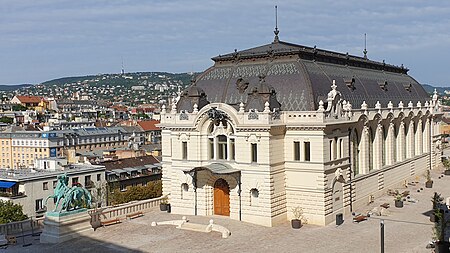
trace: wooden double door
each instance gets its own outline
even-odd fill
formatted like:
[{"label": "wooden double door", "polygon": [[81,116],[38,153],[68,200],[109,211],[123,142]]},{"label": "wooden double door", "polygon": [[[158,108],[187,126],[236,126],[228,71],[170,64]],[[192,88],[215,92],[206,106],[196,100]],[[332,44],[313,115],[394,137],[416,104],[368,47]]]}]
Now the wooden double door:
[{"label": "wooden double door", "polygon": [[219,215],[229,216],[230,214],[230,191],[228,183],[223,179],[219,179],[215,182],[214,187],[214,214]]}]

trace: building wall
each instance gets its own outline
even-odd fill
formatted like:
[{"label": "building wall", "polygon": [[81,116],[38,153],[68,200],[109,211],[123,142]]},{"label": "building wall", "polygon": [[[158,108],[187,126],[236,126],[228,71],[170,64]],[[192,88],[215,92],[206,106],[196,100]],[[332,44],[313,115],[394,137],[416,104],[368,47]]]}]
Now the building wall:
[{"label": "building wall", "polygon": [[[36,200],[42,200],[42,205],[45,206],[45,199],[49,196],[53,194],[53,190],[57,182],[56,176],[51,176],[47,177],[43,176],[44,177],[34,180],[24,180],[19,181],[19,192],[26,194],[22,197],[14,198],[0,197],[0,199],[13,201],[13,203],[23,205],[23,212],[29,217],[43,216],[44,212],[36,212]],[[93,187],[87,188],[91,193],[93,199],[103,201],[101,202],[106,203],[106,196],[97,196],[97,188],[101,188],[102,184],[106,184],[104,169],[95,171],[69,174],[69,187],[72,187],[72,178],[77,178],[82,185],[85,186],[85,177],[90,176],[94,184]],[[53,210],[55,207],[53,198],[49,198],[47,204],[47,210]],[[100,175],[100,180],[97,180],[97,175]],[[45,183],[47,187],[45,189]]]},{"label": "building wall", "polygon": [[[161,119],[163,159],[163,194],[169,194],[173,213],[194,215],[196,205],[198,215],[212,215],[214,211],[214,184],[219,177],[225,179],[230,187],[230,218],[270,226],[289,220],[293,217],[292,209],[301,207],[310,224],[325,225],[333,222],[337,213],[349,214],[353,210],[364,207],[374,197],[380,196],[389,189],[398,187],[407,182],[423,176],[426,170],[436,167],[440,153],[439,124],[440,113],[435,100],[424,107],[412,105],[408,108],[382,108],[346,111],[336,115],[319,108],[318,112],[283,112],[279,119],[272,118],[270,111],[258,112],[244,112],[223,104],[210,104],[197,112],[189,113],[184,112],[183,117],[173,109],[169,114],[163,110]],[[217,155],[211,160],[210,139],[219,135],[226,135],[228,139],[235,139],[235,159],[218,159]],[[236,177],[231,174],[224,175],[205,169],[197,172],[197,188],[195,193],[193,175],[182,172],[198,168],[205,168],[212,163],[226,164],[239,171],[241,178],[241,191],[239,197],[239,185]],[[206,111],[213,107],[227,114],[227,128],[222,123],[213,127]],[[251,145],[256,143],[258,157],[257,162],[252,162]],[[183,142],[187,142],[187,157],[183,157]],[[255,189],[259,194],[256,199],[252,194]],[[299,143],[298,156],[295,147],[295,142]],[[307,153],[305,143],[309,143],[309,150]]]}]

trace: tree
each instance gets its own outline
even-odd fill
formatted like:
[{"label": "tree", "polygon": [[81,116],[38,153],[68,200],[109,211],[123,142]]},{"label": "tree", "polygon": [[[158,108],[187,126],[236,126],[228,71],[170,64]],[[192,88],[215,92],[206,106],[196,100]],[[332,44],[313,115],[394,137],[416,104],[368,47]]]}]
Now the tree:
[{"label": "tree", "polygon": [[136,116],[137,119],[149,119],[150,117],[146,114],[142,113],[138,113]]},{"label": "tree", "polygon": [[8,124],[12,124],[13,123],[13,119],[9,117],[4,116],[0,118],[0,122]]},{"label": "tree", "polygon": [[148,182],[146,186],[134,186],[128,187],[126,191],[122,192],[116,187],[111,187],[112,191],[108,197],[108,201],[112,204],[120,204],[125,203],[136,200],[141,200],[159,197],[162,195],[162,183],[160,179],[155,181]]},{"label": "tree", "polygon": [[19,204],[15,204],[11,201],[6,201],[0,200],[0,224],[2,224],[12,222],[25,220],[28,218],[23,212],[23,207]]},{"label": "tree", "polygon": [[26,111],[28,108],[20,104],[16,104],[18,105],[13,105],[12,108],[13,111]]}]

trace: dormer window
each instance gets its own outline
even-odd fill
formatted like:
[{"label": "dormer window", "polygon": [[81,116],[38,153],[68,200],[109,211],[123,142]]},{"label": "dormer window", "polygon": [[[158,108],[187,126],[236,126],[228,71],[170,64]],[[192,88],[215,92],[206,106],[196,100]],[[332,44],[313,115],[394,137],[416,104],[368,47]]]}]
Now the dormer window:
[{"label": "dormer window", "polygon": [[388,85],[387,81],[382,81],[384,82],[378,82],[378,83],[380,87],[383,91],[387,91],[387,87]]},{"label": "dormer window", "polygon": [[348,88],[352,91],[356,89],[355,84],[355,78],[353,77],[351,78],[344,78],[344,81]]},{"label": "dormer window", "polygon": [[411,92],[412,88],[412,84],[410,83],[406,83],[408,84],[403,84],[403,88],[404,87],[406,91]]}]

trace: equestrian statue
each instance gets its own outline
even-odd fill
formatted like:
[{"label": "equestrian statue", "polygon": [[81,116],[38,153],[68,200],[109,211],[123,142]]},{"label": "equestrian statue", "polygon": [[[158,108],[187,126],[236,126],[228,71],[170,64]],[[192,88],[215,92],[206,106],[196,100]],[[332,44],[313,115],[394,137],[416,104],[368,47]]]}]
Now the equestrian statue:
[{"label": "equestrian statue", "polygon": [[65,174],[57,176],[57,184],[52,195],[48,196],[45,201],[45,206],[47,206],[47,202],[49,198],[55,198],[55,207],[53,212],[60,212],[71,211],[80,209],[85,208],[90,208],[91,204],[91,196],[90,192],[83,187],[78,183],[71,187],[68,186],[69,177]]}]

